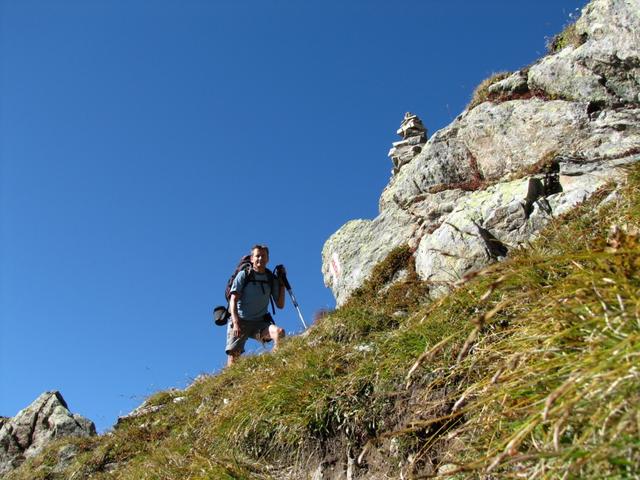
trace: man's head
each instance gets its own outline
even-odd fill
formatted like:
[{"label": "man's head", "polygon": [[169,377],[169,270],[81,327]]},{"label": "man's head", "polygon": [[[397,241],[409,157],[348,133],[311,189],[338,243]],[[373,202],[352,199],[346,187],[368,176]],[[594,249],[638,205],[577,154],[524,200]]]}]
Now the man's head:
[{"label": "man's head", "polygon": [[253,245],[251,252],[251,263],[254,270],[260,273],[263,273],[269,260],[269,250],[267,246],[263,245]]}]

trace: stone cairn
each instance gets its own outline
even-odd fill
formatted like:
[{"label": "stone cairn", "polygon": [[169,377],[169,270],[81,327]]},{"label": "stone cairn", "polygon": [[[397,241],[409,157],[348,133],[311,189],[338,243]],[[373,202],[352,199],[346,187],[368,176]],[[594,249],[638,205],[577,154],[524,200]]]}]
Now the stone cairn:
[{"label": "stone cairn", "polygon": [[427,131],[419,117],[410,112],[406,112],[400,127],[396,133],[402,137],[402,141],[394,142],[388,154],[393,163],[392,175],[398,173],[401,167],[408,163],[422,151],[422,146],[427,142]]}]

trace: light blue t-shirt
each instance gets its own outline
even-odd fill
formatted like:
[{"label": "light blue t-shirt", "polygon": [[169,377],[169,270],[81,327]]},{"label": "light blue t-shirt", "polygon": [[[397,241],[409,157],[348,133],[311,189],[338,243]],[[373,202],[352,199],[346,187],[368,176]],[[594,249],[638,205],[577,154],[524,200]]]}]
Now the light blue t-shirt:
[{"label": "light blue t-shirt", "polygon": [[[253,275],[255,281],[245,281],[247,274],[246,270],[241,270],[236,276],[231,287],[231,293],[237,292],[239,294],[238,307],[238,314],[242,320],[261,320],[268,311],[270,302],[269,299],[271,293],[269,281],[269,276],[265,273],[262,274],[254,271]],[[273,292],[274,302],[277,298],[280,288],[278,279],[274,277],[273,282]],[[245,284],[243,289],[242,284]]]}]

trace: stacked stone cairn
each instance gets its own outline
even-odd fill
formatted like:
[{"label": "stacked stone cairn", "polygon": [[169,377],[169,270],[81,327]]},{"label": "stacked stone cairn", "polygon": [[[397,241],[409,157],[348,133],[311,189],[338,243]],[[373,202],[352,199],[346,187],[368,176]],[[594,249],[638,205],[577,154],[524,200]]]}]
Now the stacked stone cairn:
[{"label": "stacked stone cairn", "polygon": [[427,142],[427,131],[419,117],[410,112],[406,112],[400,127],[396,133],[402,137],[402,141],[394,142],[388,154],[393,163],[392,175],[398,173],[400,169],[418,155],[422,150],[422,146]]}]

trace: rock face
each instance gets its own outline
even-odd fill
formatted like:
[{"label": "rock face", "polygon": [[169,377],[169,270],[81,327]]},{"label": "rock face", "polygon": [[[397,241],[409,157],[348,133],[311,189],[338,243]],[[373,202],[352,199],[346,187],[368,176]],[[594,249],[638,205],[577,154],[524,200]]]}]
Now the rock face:
[{"label": "rock face", "polygon": [[71,436],[88,437],[96,434],[95,426],[93,422],[79,415],[70,412],[61,394],[55,391],[42,393],[29,407],[22,410],[13,418],[0,418],[0,475],[20,465],[26,458],[36,455],[51,441],[57,438]]},{"label": "rock face", "polygon": [[380,213],[375,219],[349,221],[326,241],[323,251],[323,272],[326,285],[331,288],[339,306],[363,282],[375,265],[397,246],[407,243],[415,249],[416,268],[422,279],[431,282],[433,296],[440,295],[468,272],[505,257],[513,249],[528,242],[554,217],[576,206],[609,181],[624,181],[623,165],[640,160],[640,0],[595,0],[585,7],[574,28],[578,42],[544,58],[528,69],[515,73],[488,86],[489,100],[465,111],[450,125],[434,134],[415,155],[397,167],[379,202]]}]

